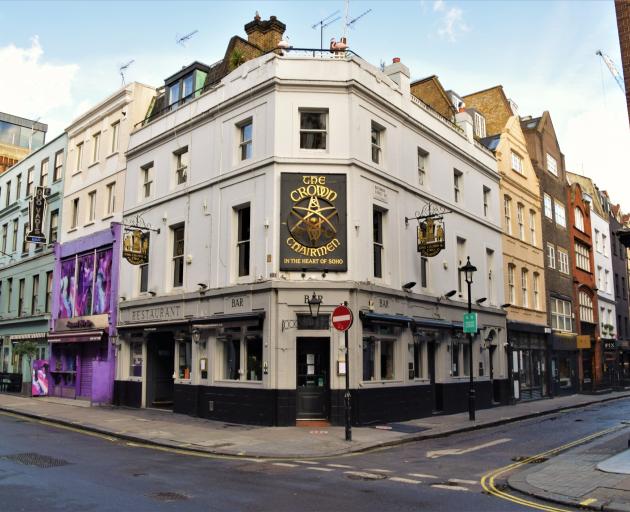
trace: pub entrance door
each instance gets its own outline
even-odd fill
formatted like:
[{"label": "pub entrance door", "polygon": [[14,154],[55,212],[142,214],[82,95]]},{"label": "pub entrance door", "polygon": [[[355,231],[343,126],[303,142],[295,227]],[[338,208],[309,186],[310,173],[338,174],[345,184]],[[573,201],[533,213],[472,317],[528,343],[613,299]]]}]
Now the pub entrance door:
[{"label": "pub entrance door", "polygon": [[297,397],[297,412],[296,416],[298,420],[314,419],[325,420],[329,418],[330,402],[330,338],[308,338],[300,337],[296,339],[297,347],[296,374],[297,380],[296,385]]}]

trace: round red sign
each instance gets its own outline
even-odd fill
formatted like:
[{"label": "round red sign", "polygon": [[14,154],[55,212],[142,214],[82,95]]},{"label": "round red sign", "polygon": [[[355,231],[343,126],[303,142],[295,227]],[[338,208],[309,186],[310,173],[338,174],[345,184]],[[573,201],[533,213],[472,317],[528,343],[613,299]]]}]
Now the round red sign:
[{"label": "round red sign", "polygon": [[347,306],[341,305],[335,308],[332,314],[332,323],[334,328],[339,331],[344,331],[348,330],[351,326],[353,322],[353,315],[351,310]]}]

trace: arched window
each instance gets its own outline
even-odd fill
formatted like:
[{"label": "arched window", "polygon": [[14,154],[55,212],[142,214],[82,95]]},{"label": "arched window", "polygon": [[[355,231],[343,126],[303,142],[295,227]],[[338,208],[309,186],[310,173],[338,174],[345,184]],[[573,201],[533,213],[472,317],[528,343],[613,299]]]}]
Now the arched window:
[{"label": "arched window", "polygon": [[581,231],[584,232],[584,217],[582,212],[580,208],[579,207],[575,207],[575,227]]}]

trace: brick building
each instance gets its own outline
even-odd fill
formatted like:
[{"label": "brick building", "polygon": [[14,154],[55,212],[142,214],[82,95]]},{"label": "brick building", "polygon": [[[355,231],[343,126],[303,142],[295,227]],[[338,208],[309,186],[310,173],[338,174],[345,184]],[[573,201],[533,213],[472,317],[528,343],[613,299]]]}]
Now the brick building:
[{"label": "brick building", "polygon": [[615,0],[615,5],[620,46],[623,73],[625,84],[627,107],[630,121],[630,1],[626,0]]}]

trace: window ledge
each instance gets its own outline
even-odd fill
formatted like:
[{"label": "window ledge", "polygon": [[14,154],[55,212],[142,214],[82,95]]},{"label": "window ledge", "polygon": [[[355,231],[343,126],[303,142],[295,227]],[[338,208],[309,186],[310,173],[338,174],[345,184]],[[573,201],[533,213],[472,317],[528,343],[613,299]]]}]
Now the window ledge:
[{"label": "window ledge", "polygon": [[94,162],[93,162],[88,165],[88,169],[92,168],[99,165],[100,161],[96,161]]},{"label": "window ledge", "polygon": [[106,160],[111,158],[119,154],[119,152],[117,149],[116,151],[111,153],[106,156]]},{"label": "window ledge", "polygon": [[72,233],[77,231],[78,229],[78,227],[72,227],[74,228],[70,228],[67,232],[68,233]]},{"label": "window ledge", "polygon": [[103,219],[100,219],[104,221],[112,218],[113,218],[115,214],[114,213],[110,213],[105,216],[101,218]]},{"label": "window ledge", "polygon": [[83,225],[85,226],[82,227],[87,227],[91,226],[95,224],[95,221],[90,221]]},{"label": "window ledge", "polygon": [[82,170],[80,169],[78,170],[76,170],[72,172],[71,176],[73,177],[78,175],[82,173]]}]

